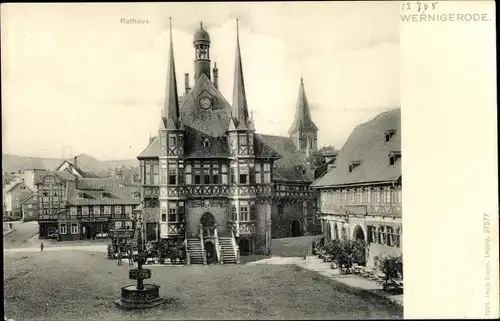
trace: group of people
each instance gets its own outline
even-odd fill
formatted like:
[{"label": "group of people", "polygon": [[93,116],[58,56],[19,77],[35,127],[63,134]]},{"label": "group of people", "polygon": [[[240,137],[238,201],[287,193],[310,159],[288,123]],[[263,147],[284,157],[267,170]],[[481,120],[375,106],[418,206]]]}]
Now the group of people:
[{"label": "group of people", "polygon": [[[127,254],[129,265],[133,265],[133,253],[132,246],[128,245],[130,246],[127,246],[126,250],[125,250]],[[118,266],[122,266],[123,264],[123,260],[122,262],[123,256],[123,254],[121,249],[119,247],[117,256],[118,262]]]}]

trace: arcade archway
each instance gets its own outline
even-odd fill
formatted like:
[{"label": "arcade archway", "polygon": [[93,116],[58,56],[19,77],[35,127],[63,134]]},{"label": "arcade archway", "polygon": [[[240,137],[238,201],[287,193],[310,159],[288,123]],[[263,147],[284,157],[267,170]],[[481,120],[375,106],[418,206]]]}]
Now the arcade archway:
[{"label": "arcade archway", "polygon": [[354,228],[353,235],[354,240],[361,241],[365,242],[366,238],[365,234],[361,226],[358,225]]}]

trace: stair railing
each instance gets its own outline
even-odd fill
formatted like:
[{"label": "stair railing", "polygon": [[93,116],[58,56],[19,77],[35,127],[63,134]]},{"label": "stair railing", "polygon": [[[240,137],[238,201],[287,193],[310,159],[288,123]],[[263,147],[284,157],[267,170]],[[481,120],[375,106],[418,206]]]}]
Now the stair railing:
[{"label": "stair railing", "polygon": [[239,264],[240,262],[240,252],[239,247],[236,243],[236,239],[235,234],[233,229],[231,229],[232,233],[232,237],[231,237],[233,248],[236,258],[236,263]]},{"label": "stair railing", "polygon": [[186,258],[186,264],[189,265],[191,264],[191,260],[189,250],[188,238],[187,234],[187,230],[186,229],[184,233],[185,235],[184,244],[185,248]]},{"label": "stair railing", "polygon": [[200,236],[202,253],[203,263],[205,266],[207,263],[207,257],[204,244],[204,232],[203,225],[200,225],[199,229],[200,231]]},{"label": "stair railing", "polygon": [[215,244],[217,255],[217,256],[219,264],[223,264],[223,256],[221,248],[219,242],[217,226],[216,224],[214,227]]}]

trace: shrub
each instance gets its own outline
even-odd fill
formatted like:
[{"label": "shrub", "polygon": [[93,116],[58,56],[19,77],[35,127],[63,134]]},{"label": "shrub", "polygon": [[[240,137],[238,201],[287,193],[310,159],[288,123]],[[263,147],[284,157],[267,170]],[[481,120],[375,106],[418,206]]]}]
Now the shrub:
[{"label": "shrub", "polygon": [[402,255],[396,256],[387,255],[379,259],[378,265],[378,269],[385,275],[385,283],[394,283],[395,281],[403,278],[403,264]]},{"label": "shrub", "polygon": [[362,241],[344,239],[342,240],[336,240],[329,244],[328,248],[333,260],[339,268],[350,270],[354,264],[365,265],[366,261],[365,251],[366,247],[365,243]]}]

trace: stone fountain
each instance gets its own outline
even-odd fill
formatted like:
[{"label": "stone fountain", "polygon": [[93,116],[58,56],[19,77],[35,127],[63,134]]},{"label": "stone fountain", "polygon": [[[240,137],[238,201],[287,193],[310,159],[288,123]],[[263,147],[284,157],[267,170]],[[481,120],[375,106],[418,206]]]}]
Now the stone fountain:
[{"label": "stone fountain", "polygon": [[137,240],[138,246],[138,254],[134,256],[134,261],[137,262],[137,268],[129,269],[129,280],[136,280],[136,285],[128,285],[121,288],[121,298],[114,301],[116,306],[123,309],[142,309],[155,307],[166,302],[166,299],[160,298],[159,286],[154,284],[144,284],[144,280],[151,279],[152,274],[150,269],[144,269],[143,266],[146,262],[147,258],[147,254],[144,248],[142,221],[142,205],[141,208],[141,212],[137,213],[137,230],[138,236]]}]

